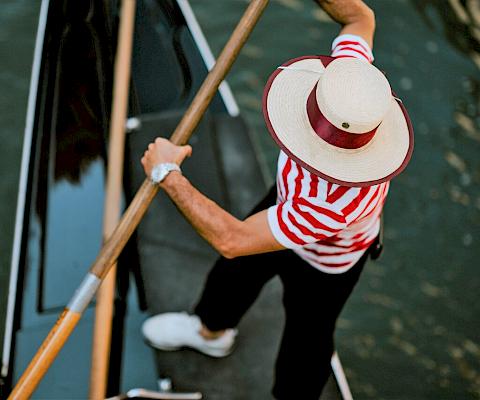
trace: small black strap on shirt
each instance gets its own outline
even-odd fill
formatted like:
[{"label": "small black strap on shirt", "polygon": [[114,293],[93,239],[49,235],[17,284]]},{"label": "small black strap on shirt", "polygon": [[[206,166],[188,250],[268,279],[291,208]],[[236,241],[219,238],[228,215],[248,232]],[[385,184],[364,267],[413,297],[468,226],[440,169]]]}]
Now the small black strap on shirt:
[{"label": "small black strap on shirt", "polygon": [[380,219],[380,229],[379,234],[376,239],[375,241],[370,248],[370,257],[373,261],[379,259],[383,251],[384,245],[384,215],[382,212]]}]

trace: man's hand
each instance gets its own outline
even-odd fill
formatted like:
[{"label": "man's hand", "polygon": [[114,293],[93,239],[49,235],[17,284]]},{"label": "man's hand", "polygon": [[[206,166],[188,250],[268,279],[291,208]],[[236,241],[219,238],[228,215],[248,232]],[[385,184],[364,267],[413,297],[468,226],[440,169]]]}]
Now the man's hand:
[{"label": "man's hand", "polygon": [[180,146],[175,145],[168,140],[163,138],[157,138],[154,143],[150,143],[141,160],[144,169],[147,177],[150,177],[153,167],[162,163],[174,163],[180,166],[186,157],[190,157],[192,153],[192,149],[190,145]]},{"label": "man's hand", "polygon": [[331,17],[334,20],[343,26],[340,34],[354,34],[360,36],[368,43],[370,47],[373,47],[373,39],[375,28],[375,16],[373,10],[368,7],[362,0],[315,0]]}]

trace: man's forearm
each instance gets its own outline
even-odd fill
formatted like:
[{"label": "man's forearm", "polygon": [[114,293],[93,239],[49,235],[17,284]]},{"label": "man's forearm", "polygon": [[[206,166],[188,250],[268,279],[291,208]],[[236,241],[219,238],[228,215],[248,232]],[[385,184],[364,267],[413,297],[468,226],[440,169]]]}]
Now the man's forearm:
[{"label": "man's forearm", "polygon": [[343,25],[352,24],[360,18],[368,17],[372,15],[372,10],[361,0],[315,0],[335,21]]},{"label": "man's forearm", "polygon": [[357,33],[364,37],[370,46],[371,48],[373,45],[373,35],[375,28],[375,16],[373,10],[368,7],[362,0],[315,0],[335,21],[341,24],[345,28],[341,31],[344,33]]},{"label": "man's forearm", "polygon": [[171,199],[180,211],[200,235],[207,241],[222,255],[229,257],[231,252],[231,243],[234,243],[236,239],[234,237],[239,229],[242,222],[227,212],[192,186],[188,179],[176,172],[171,172],[162,183],[161,187]]},{"label": "man's forearm", "polygon": [[[280,250],[284,248],[273,235],[268,222],[268,210],[262,210],[241,221],[230,214],[197,190],[191,184],[181,173],[173,171],[160,183],[160,187],[165,191],[188,221],[203,238],[208,242],[221,254],[227,258],[242,256]],[[151,177],[153,168],[158,165],[168,163],[174,163],[181,165],[184,159],[191,155],[192,150],[190,146],[177,146],[163,138],[157,138],[154,143],[150,143],[141,160],[142,165],[148,178]]]}]

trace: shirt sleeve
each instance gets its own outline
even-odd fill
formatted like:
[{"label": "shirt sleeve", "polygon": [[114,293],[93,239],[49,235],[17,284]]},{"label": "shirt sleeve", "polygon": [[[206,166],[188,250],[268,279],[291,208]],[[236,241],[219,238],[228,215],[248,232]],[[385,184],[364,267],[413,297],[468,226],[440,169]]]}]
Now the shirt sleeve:
[{"label": "shirt sleeve", "polygon": [[336,58],[343,57],[352,57],[364,60],[372,64],[374,58],[372,50],[365,40],[361,37],[357,35],[347,34],[338,36],[333,42],[332,45],[332,51],[331,55]]},{"label": "shirt sleeve", "polygon": [[268,209],[268,222],[273,235],[280,244],[289,249],[297,249],[302,247],[307,244],[316,242],[335,235],[346,227],[347,225],[344,215],[331,204],[316,198],[308,198],[298,197],[273,206]]}]

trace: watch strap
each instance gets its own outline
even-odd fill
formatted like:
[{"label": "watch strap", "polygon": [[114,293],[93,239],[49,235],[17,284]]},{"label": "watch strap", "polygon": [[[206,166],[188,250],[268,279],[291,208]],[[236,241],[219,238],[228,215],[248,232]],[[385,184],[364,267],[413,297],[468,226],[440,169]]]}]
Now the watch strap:
[{"label": "watch strap", "polygon": [[158,184],[162,182],[168,175],[169,173],[173,171],[182,172],[180,168],[177,164],[173,163],[162,163],[154,166],[151,171],[150,178],[152,182]]}]

